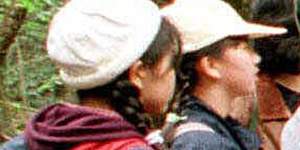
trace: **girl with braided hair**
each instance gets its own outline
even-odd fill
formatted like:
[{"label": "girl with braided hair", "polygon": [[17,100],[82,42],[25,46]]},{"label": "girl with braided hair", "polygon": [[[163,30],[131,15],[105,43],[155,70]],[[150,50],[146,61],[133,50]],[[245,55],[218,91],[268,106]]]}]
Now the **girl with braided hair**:
[{"label": "girl with braided hair", "polygon": [[161,16],[158,7],[149,0],[90,0],[84,2],[80,0],[71,0],[54,16],[50,26],[47,41],[47,48],[49,56],[59,68],[61,79],[68,85],[77,90],[81,106],[72,104],[54,104],[43,109],[28,122],[24,135],[26,146],[31,150],[62,150],[66,149],[77,150],[143,150],[154,149],[144,139],[143,134],[147,134],[148,121],[147,116],[164,116],[173,97],[176,82],[175,69],[181,49],[179,34],[174,26]]}]

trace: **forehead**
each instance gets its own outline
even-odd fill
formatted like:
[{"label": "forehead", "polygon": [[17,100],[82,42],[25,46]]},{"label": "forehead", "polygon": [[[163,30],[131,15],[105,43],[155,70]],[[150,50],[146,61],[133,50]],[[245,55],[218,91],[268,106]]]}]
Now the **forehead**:
[{"label": "forehead", "polygon": [[242,44],[247,44],[248,42],[248,38],[245,36],[239,36],[237,37],[229,37],[223,40],[221,44],[220,45],[221,48],[232,47],[238,46]]},{"label": "forehead", "polygon": [[245,49],[246,50],[251,50],[251,51],[253,50],[251,46],[248,43],[248,39],[245,37],[234,37],[232,38],[228,38],[222,41],[222,43],[220,43],[219,48],[221,51],[222,55],[228,51],[237,50]]},{"label": "forehead", "polygon": [[240,55],[244,55],[246,53],[255,53],[254,49],[249,45],[248,38],[246,37],[229,37],[222,41],[222,43],[220,43],[219,48],[221,52],[221,58],[229,54],[233,54],[238,56]]}]

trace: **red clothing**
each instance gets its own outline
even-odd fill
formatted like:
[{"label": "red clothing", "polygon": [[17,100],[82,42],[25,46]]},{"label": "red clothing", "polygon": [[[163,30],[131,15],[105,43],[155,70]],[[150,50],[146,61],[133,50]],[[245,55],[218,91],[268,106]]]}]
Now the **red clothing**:
[{"label": "red clothing", "polygon": [[126,139],[122,139],[114,140],[103,142],[86,142],[78,145],[70,149],[73,150],[152,150],[152,148],[148,146],[146,142],[143,139],[139,138],[128,138]]},{"label": "red clothing", "polygon": [[282,94],[276,85],[276,84],[269,76],[265,74],[261,74],[259,79],[261,80],[258,83],[258,91],[257,95],[258,95],[259,118],[258,133],[262,140],[262,149],[265,150],[280,150],[280,142],[281,132],[284,125],[290,117],[291,113],[288,107],[285,103]]},{"label": "red clothing", "polygon": [[138,144],[143,142],[143,136],[138,133],[135,127],[128,122],[121,116],[115,112],[110,111],[106,110],[80,106],[68,104],[56,104],[47,107],[43,109],[30,120],[27,125],[25,131],[25,137],[27,145],[30,150],[68,150],[81,143],[92,142],[100,143],[100,145],[110,145],[107,143],[112,143],[115,141],[121,141],[114,144],[111,146],[124,145],[132,143],[129,139],[139,141]]}]

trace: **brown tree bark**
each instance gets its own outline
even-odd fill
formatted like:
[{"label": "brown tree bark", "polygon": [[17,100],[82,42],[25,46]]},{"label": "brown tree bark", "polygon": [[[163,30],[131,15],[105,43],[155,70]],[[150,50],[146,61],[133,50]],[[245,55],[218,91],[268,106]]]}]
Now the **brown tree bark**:
[{"label": "brown tree bark", "polygon": [[[6,54],[9,48],[14,42],[19,30],[21,30],[20,29],[26,18],[27,11],[24,8],[13,5],[5,11],[3,21],[2,19],[2,23],[0,26],[0,68],[4,63]],[[3,76],[1,71],[0,73],[0,100],[2,100],[4,99],[3,94],[3,90],[2,92],[3,86],[3,80],[2,82]]]},{"label": "brown tree bark", "polygon": [[27,12],[25,8],[19,7],[15,7],[9,10],[5,13],[4,18],[1,25],[0,32],[0,37],[2,38],[0,41],[0,65],[2,65],[4,61],[5,56],[9,48],[14,42],[18,32],[20,29],[25,20]]}]

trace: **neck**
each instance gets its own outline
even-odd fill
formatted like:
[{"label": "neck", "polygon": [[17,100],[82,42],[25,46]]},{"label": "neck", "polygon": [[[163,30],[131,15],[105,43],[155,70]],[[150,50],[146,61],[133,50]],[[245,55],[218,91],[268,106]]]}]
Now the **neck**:
[{"label": "neck", "polygon": [[202,103],[203,103],[217,114],[223,118],[225,118],[229,116],[231,110],[230,101],[232,99],[223,87],[218,85],[219,84],[197,84],[193,91],[192,90],[192,95],[198,98],[199,100],[200,98]]},{"label": "neck", "polygon": [[279,75],[275,77],[275,81],[281,85],[295,92],[300,93],[300,74],[295,75],[291,74],[283,74]]},{"label": "neck", "polygon": [[114,110],[110,104],[108,102],[109,100],[105,98],[98,97],[92,96],[87,96],[81,99],[80,100],[80,105],[85,106],[96,108],[99,108],[109,110]]},{"label": "neck", "polygon": [[203,103],[218,115],[223,118],[225,118],[229,117],[237,121],[243,126],[248,126],[251,117],[251,113],[253,110],[255,94],[250,94],[246,96],[238,96],[230,94],[231,91],[225,86],[221,84],[215,83],[211,83],[206,81],[206,82],[202,84],[197,84],[193,91],[192,90],[192,95],[197,97]]}]

